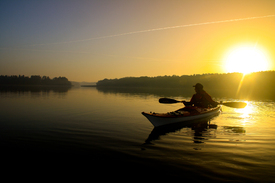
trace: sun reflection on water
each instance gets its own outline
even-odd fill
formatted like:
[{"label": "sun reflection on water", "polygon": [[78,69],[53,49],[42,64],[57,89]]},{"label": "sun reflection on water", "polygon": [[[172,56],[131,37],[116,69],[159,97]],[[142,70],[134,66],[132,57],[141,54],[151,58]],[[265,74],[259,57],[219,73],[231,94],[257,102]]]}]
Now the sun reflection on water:
[{"label": "sun reflection on water", "polygon": [[247,102],[246,101],[247,105],[245,108],[241,109],[235,109],[235,113],[236,111],[239,115],[239,117],[243,119],[243,125],[247,125],[245,124],[250,121],[252,117],[252,113],[256,112],[255,111],[255,109],[251,103],[252,102]]}]

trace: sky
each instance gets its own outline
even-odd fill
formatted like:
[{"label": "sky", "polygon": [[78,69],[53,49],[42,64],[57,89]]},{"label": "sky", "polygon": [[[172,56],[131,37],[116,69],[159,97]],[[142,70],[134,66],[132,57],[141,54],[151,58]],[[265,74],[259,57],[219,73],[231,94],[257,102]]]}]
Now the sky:
[{"label": "sky", "polygon": [[268,57],[269,70],[275,70],[275,0],[269,0],[169,0],[48,0],[44,1],[30,0],[0,0],[0,75],[23,75],[27,76],[36,75],[55,77],[62,76],[66,77],[71,81],[79,81],[94,82],[107,78],[111,79],[125,77],[176,75],[185,75],[209,73],[226,73],[224,58],[228,51],[239,45],[253,45],[261,48]]}]

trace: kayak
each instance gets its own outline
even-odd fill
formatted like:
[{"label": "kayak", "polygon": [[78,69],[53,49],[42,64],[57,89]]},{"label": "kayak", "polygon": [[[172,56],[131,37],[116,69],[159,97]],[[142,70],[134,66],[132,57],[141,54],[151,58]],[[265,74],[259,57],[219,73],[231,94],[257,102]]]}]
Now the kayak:
[{"label": "kayak", "polygon": [[154,127],[158,127],[161,126],[175,123],[191,121],[193,120],[206,118],[219,114],[221,110],[221,106],[216,106],[218,107],[210,108],[190,107],[185,107],[180,109],[176,111],[164,113],[160,113],[150,112],[151,113],[142,112],[143,115],[152,123]]}]

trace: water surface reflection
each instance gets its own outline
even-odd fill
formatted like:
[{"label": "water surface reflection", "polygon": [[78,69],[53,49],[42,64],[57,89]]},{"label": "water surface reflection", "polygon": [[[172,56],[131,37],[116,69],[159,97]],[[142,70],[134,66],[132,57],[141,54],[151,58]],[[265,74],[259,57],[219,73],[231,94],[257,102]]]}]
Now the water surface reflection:
[{"label": "water surface reflection", "polygon": [[[182,104],[164,105],[158,103],[159,95],[151,93],[139,93],[102,92],[94,88],[73,88],[62,92],[55,92],[54,90],[33,92],[28,90],[22,93],[16,92],[0,92],[0,99],[2,103],[0,113],[0,144],[7,158],[19,157],[28,161],[32,158],[42,166],[39,160],[58,154],[65,159],[70,168],[75,167],[78,171],[80,166],[87,170],[85,165],[89,164],[98,171],[98,167],[102,167],[99,171],[93,173],[98,175],[114,173],[120,177],[122,172],[126,175],[130,172],[135,178],[147,172],[144,177],[160,177],[165,176],[173,178],[184,178],[193,182],[197,180],[208,182],[234,181],[245,182],[274,182],[275,158],[275,106],[274,102],[249,102],[250,109],[236,109],[223,106],[222,114],[208,120],[194,121],[190,124],[181,123],[161,128],[154,128],[149,121],[140,114],[141,111],[154,111],[161,112],[174,111],[182,107]],[[72,166],[72,160],[83,163],[78,166]],[[59,158],[55,158],[51,165],[59,163]],[[184,99],[181,94],[175,98]],[[165,97],[172,95],[159,94]],[[83,161],[78,161],[81,156]],[[226,101],[225,97],[220,99]]]},{"label": "water surface reflection", "polygon": [[9,86],[0,86],[0,93],[29,93],[27,92],[34,93],[41,93],[39,92],[47,93],[52,92],[50,91],[57,93],[65,93],[69,91],[72,87],[72,86],[38,86],[22,86],[13,85]]},{"label": "water surface reflection", "polygon": [[[189,129],[191,129],[191,131],[193,138],[193,142],[196,143],[204,143],[203,140],[207,140],[207,137],[212,134],[208,133],[213,129],[216,130],[218,126],[214,124],[211,124],[211,121],[214,117],[212,116],[211,118],[200,120],[194,120],[192,121],[179,123],[156,127],[152,130],[148,137],[145,141],[144,145],[149,144],[153,144],[152,141],[159,140],[161,135],[162,136],[167,135],[167,134],[179,131],[184,128]],[[219,115],[214,116],[216,117],[217,116]]]},{"label": "water surface reflection", "polygon": [[186,123],[177,124],[171,125],[168,126],[168,125],[160,127],[155,127],[151,132],[148,137],[145,141],[144,145],[149,144],[153,144],[152,141],[159,140],[161,136],[168,135],[166,134],[171,133],[179,131],[184,128],[190,128],[193,132],[193,139],[194,143],[203,143],[204,137],[205,137],[208,130],[209,129],[217,129],[217,125],[211,124],[210,125],[210,121],[204,120],[206,121],[194,121],[193,123],[186,125]]}]

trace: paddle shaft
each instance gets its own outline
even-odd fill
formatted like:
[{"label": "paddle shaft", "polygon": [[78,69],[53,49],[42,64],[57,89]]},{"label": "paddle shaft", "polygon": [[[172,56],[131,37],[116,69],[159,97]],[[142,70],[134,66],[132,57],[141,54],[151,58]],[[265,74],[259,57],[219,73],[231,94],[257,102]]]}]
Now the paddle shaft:
[{"label": "paddle shaft", "polygon": [[[244,102],[224,102],[226,103],[221,102],[217,104],[222,105],[224,105],[228,107],[237,108],[242,108],[246,107],[247,104]],[[174,99],[166,98],[160,98],[159,101],[159,103],[168,104],[178,103],[182,103],[186,101],[179,101]]]}]

